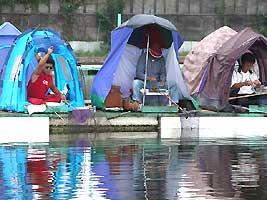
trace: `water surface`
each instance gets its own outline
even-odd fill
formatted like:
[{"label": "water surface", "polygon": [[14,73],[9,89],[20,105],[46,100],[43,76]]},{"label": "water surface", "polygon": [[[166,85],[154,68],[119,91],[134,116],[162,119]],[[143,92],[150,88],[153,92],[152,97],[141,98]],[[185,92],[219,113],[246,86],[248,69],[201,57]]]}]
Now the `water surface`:
[{"label": "water surface", "polygon": [[115,200],[172,199],[267,199],[267,180],[266,176],[267,164],[267,140],[263,138],[233,139],[172,139],[132,139],[128,138],[120,139],[95,139],[85,135],[77,137],[73,136],[52,141],[48,144],[4,144],[0,146],[0,188],[1,192],[0,199],[90,199],[94,200],[109,199]]}]

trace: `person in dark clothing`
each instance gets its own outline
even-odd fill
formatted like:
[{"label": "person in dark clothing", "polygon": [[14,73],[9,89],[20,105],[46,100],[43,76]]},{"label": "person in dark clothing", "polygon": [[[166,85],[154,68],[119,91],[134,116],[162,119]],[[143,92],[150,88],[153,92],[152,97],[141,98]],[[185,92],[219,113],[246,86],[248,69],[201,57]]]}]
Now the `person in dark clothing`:
[{"label": "person in dark clothing", "polygon": [[142,95],[141,91],[144,87],[144,82],[146,76],[146,89],[168,89],[170,92],[171,97],[173,101],[178,103],[179,99],[176,83],[166,83],[166,77],[167,77],[166,73],[165,58],[163,57],[161,49],[158,43],[153,43],[149,49],[149,51],[147,63],[147,70],[146,67],[146,51],[143,52],[138,61],[136,69],[136,74],[135,78],[133,82],[133,94],[132,99],[141,105],[142,101]]}]

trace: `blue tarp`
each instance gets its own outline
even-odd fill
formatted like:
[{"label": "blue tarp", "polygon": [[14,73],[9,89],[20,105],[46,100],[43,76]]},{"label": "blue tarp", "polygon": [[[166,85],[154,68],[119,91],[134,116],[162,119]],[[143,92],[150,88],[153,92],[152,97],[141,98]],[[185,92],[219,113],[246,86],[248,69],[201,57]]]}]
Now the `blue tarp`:
[{"label": "blue tarp", "polygon": [[102,67],[94,79],[91,92],[92,92],[92,104],[97,106],[98,107],[103,108],[104,106],[104,101],[110,90],[113,80],[113,76],[116,70],[121,58],[124,49],[131,34],[133,30],[134,29],[130,28],[127,27],[125,28],[112,31],[111,36],[111,50],[107,58]]}]

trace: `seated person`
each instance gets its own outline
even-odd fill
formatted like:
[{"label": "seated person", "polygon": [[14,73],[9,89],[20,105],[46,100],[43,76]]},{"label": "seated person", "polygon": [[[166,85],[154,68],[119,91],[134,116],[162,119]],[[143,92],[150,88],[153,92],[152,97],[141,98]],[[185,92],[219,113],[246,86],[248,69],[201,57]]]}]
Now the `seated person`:
[{"label": "seated person", "polygon": [[[258,79],[257,75],[252,71],[253,64],[255,63],[255,57],[252,53],[249,52],[245,53],[241,56],[241,64],[236,71],[235,69],[232,76],[231,92],[230,96],[240,96],[247,95],[255,93],[255,87],[259,87],[261,83]],[[257,104],[257,98],[255,97],[245,97],[243,98],[239,98],[235,100],[231,100],[230,103],[239,105],[243,106],[247,106],[246,107],[250,105]]]},{"label": "seated person", "polygon": [[[52,71],[54,66],[54,61],[51,55],[53,51],[53,47],[49,47],[48,50],[47,54],[41,58],[37,67],[32,74],[27,86],[27,98],[30,103],[37,105],[44,104],[47,102],[61,102],[61,100],[66,103],[66,99],[65,97],[56,87],[53,82],[53,78],[51,74]],[[54,94],[47,94],[47,93],[50,88]]]},{"label": "seated person", "polygon": [[178,94],[177,87],[175,83],[169,83],[169,85],[166,84],[166,73],[165,60],[162,54],[159,44],[155,43],[153,43],[149,49],[149,51],[147,63],[147,71],[146,73],[146,52],[143,52],[138,61],[136,69],[136,76],[133,82],[133,94],[132,99],[140,104],[142,103],[142,94],[140,91],[144,86],[145,72],[146,74],[147,72],[146,80],[147,80],[146,85],[146,89],[169,89],[171,98],[174,102],[178,103],[179,99]]}]

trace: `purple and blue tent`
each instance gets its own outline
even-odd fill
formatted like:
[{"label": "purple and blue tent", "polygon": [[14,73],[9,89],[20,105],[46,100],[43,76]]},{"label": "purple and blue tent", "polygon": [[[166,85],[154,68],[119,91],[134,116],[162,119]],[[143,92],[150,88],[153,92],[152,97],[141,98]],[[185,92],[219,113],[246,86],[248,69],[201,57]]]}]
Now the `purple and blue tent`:
[{"label": "purple and blue tent", "polygon": [[[176,82],[180,99],[191,99],[189,92],[183,80],[182,74],[179,67],[178,50],[183,42],[175,26],[169,21],[163,18],[152,15],[139,14],[134,16],[111,32],[111,50],[103,65],[96,75],[93,82],[91,92],[92,104],[101,109],[105,109],[105,100],[110,90],[112,85],[120,86],[120,90],[122,94],[122,98],[127,98],[129,97],[136,71],[136,67],[138,59],[144,49],[146,42],[147,30],[153,30],[153,32],[150,36],[151,41],[158,39],[158,35],[160,34],[162,39],[159,43],[161,44],[163,55],[166,59],[167,79]],[[154,32],[155,29],[159,32]]]}]

